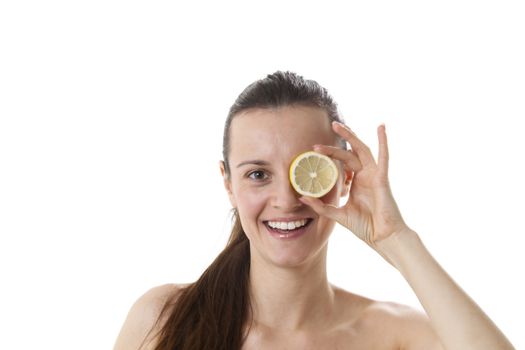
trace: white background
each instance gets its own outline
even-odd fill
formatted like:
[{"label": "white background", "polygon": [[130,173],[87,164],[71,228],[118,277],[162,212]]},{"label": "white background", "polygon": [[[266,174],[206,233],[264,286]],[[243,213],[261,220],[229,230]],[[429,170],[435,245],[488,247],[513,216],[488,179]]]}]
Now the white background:
[{"label": "white background", "polygon": [[[525,13],[522,1],[367,1],[339,3],[275,2],[221,2],[121,1],[2,1],[0,8],[0,347],[4,349],[110,349],[132,303],[149,288],[164,283],[194,281],[224,246],[229,230],[229,206],[219,173],[223,124],[229,107],[247,84],[277,70],[291,70],[321,83],[334,95],[347,122],[376,152],[376,126],[386,122],[391,154],[391,182],[402,213],[443,266],[482,307],[518,348],[525,348],[522,319],[524,311],[523,265],[525,173],[522,166],[525,144],[521,122],[525,115]],[[338,227],[332,237],[329,250],[329,276],[332,282],[354,292],[419,307],[417,300],[399,273],[348,232]]]}]

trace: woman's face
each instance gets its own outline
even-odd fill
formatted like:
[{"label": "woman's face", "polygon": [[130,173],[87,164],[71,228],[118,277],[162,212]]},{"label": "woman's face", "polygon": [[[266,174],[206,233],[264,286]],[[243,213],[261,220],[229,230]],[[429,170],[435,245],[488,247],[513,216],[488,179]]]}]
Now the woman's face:
[{"label": "woman's face", "polygon": [[[229,178],[225,178],[225,185],[228,191],[231,203],[237,210],[242,226],[250,241],[252,258],[259,259],[281,266],[297,266],[314,259],[319,259],[325,251],[328,238],[334,226],[334,221],[319,216],[310,208],[297,199],[301,196],[294,191],[289,181],[289,167],[293,159],[302,152],[311,151],[314,144],[338,145],[337,140],[325,111],[316,107],[289,106],[276,109],[250,109],[235,116],[231,125],[229,162],[231,173]],[[337,184],[328,194],[321,198],[325,203],[338,205],[339,199],[349,189],[344,184],[344,175],[340,166],[340,175]]]}]

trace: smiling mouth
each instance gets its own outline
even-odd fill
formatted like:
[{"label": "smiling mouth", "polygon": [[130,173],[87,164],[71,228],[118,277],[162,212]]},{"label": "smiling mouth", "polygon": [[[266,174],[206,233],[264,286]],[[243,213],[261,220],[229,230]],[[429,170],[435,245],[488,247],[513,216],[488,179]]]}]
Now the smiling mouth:
[{"label": "smiling mouth", "polygon": [[304,219],[286,222],[280,221],[274,221],[268,220],[263,222],[266,227],[270,232],[280,235],[291,235],[295,233],[304,232],[306,228],[310,225],[313,220],[314,219],[308,218]]}]

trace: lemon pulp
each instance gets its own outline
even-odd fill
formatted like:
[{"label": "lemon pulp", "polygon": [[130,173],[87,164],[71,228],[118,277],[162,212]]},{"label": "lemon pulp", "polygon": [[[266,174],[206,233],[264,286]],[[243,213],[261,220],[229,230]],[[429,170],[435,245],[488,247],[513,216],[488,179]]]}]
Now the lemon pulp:
[{"label": "lemon pulp", "polygon": [[331,158],[322,154],[313,151],[309,151],[300,154],[293,160],[290,166],[290,170],[289,175],[292,186],[297,192],[303,195],[314,197],[322,197],[331,190],[337,181],[338,173],[337,166]]}]

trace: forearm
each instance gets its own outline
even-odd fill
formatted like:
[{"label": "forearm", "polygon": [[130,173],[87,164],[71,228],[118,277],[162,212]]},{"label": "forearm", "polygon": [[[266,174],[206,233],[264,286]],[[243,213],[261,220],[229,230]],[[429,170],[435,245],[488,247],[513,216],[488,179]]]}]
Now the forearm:
[{"label": "forearm", "polygon": [[497,327],[481,309],[453,280],[443,269],[431,255],[415,232],[408,231],[403,234],[392,237],[377,245],[378,251],[398,269],[412,288],[426,312],[436,333],[447,350],[458,349],[462,350],[475,349],[515,349]]}]

